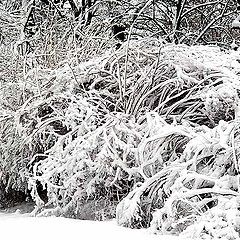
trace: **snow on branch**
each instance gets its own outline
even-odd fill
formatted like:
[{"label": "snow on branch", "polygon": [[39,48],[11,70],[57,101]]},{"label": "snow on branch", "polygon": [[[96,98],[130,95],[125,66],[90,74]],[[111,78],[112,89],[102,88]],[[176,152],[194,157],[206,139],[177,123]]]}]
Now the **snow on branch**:
[{"label": "snow on branch", "polygon": [[232,23],[232,28],[240,28],[240,16],[238,16]]}]

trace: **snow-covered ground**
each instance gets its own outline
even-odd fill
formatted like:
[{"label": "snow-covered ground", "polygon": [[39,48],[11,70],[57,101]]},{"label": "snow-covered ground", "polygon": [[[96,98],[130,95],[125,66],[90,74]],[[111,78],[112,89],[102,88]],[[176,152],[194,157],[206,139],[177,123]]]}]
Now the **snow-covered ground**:
[{"label": "snow-covered ground", "polygon": [[28,214],[21,214],[18,210],[14,213],[0,212],[0,239],[15,240],[41,240],[73,240],[78,239],[85,240],[119,240],[117,239],[126,240],[130,239],[135,240],[180,240],[180,238],[175,236],[163,235],[161,236],[152,234],[148,231],[144,229],[139,230],[135,229],[130,229],[118,226],[114,220],[112,221],[101,222],[80,220],[70,219],[58,217],[32,217]]}]

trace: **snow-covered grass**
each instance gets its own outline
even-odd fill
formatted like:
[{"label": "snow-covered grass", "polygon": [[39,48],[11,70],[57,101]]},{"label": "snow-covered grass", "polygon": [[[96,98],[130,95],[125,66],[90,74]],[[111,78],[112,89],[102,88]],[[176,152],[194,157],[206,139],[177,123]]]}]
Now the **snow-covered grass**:
[{"label": "snow-covered grass", "polygon": [[60,217],[30,217],[29,214],[20,214],[18,210],[14,213],[0,212],[0,239],[15,240],[40,240],[44,239],[49,240],[85,240],[83,239],[92,240],[121,240],[125,239],[148,240],[184,240],[184,238],[166,235],[159,236],[151,233],[144,229],[131,229],[118,226],[115,220],[109,221],[95,221],[79,220]]},{"label": "snow-covered grass", "polygon": [[[240,81],[239,77],[240,57],[239,51],[222,51],[219,47],[165,44],[155,39],[145,39],[124,44],[118,51],[108,52],[94,59],[79,63],[69,58],[57,69],[44,69],[40,66],[27,73],[27,82],[16,82],[14,86],[3,83],[0,125],[2,159],[0,167],[2,181],[8,188],[29,189],[37,206],[34,212],[36,216],[46,216],[53,215],[87,219],[108,219],[115,216],[115,209],[118,224],[133,228],[151,227],[151,232],[178,234],[182,232],[183,236],[226,237],[237,239],[240,225],[238,221],[239,197],[239,145],[240,141],[239,102]],[[9,94],[13,95],[11,89],[22,96],[18,106],[10,101]],[[41,185],[46,194],[39,190]]]}]

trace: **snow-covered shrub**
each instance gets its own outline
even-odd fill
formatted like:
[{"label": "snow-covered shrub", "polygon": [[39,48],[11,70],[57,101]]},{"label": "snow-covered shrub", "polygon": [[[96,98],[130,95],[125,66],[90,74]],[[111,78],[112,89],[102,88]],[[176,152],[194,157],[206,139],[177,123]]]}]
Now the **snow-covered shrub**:
[{"label": "snow-covered shrub", "polygon": [[[226,202],[228,198],[232,199],[238,195],[238,178],[236,175],[239,166],[237,160],[240,152],[235,148],[239,143],[239,124],[235,122],[228,123],[220,120],[219,125],[213,129],[207,128],[206,126],[194,128],[179,126],[168,126],[166,133],[161,135],[174,134],[180,134],[188,137],[183,147],[184,151],[179,153],[166,166],[159,170],[156,174],[145,180],[143,184],[129,193],[127,197],[122,200],[117,207],[117,219],[119,224],[132,227],[139,227],[139,223],[144,226],[150,226],[156,232],[167,233],[165,232],[177,233],[181,232],[196,221],[204,213],[216,206],[219,207],[222,197]],[[147,207],[149,217],[145,220],[144,216]],[[163,154],[162,150],[159,154]]]},{"label": "snow-covered shrub", "polygon": [[116,215],[119,224],[131,227],[144,227],[151,226],[154,231],[180,233],[196,222],[211,209],[220,208],[220,199],[225,198],[233,199],[237,196],[238,186],[237,175],[239,171],[238,159],[239,155],[239,106],[238,92],[240,88],[239,79],[240,65],[238,61],[239,53],[225,52],[216,47],[190,46],[167,44],[155,39],[145,39],[126,43],[116,51],[110,49],[99,57],[79,63],[70,58],[59,63],[58,69],[43,69],[40,65],[24,75],[24,81],[16,81],[13,85],[4,83],[1,92],[0,158],[1,179],[9,187],[31,191],[31,195],[37,206],[35,212],[38,216],[51,214],[83,218],[105,219]]},{"label": "snow-covered shrub", "polygon": [[28,156],[32,155],[32,151],[28,146],[23,144],[24,138],[21,133],[23,125],[26,127],[25,131],[29,133],[33,128],[32,121],[31,117],[27,119],[26,116],[26,112],[18,110],[21,106],[24,93],[19,86],[15,83],[16,84],[7,83],[5,87],[3,83],[1,91],[2,99],[1,97],[0,128],[0,153],[1,151],[0,160],[0,180],[2,184],[7,188],[5,189],[12,188],[16,190],[26,191],[26,166],[28,161],[26,161]]},{"label": "snow-covered shrub", "polygon": [[[65,109],[74,102],[67,94],[68,88],[71,88],[71,83],[61,82],[61,78],[57,78],[52,70],[34,69],[27,74],[25,82],[20,79],[11,80],[13,82],[2,81],[0,93],[1,97],[0,102],[0,153],[0,180],[8,193],[11,188],[20,191],[27,192],[27,182],[29,177],[32,173],[32,167],[34,163],[41,159],[45,159],[46,151],[53,146],[58,137],[67,133],[72,127],[74,120],[76,125],[78,120],[71,117],[70,123],[67,118],[63,119]],[[60,93],[65,90],[65,94]]]},{"label": "snow-covered shrub", "polygon": [[229,197],[219,197],[219,202],[218,206],[213,208],[201,215],[201,216],[197,217],[196,222],[181,233],[181,236],[193,239],[201,238],[202,239],[239,239],[240,229],[240,224],[239,201],[238,197],[232,197],[230,200]]},{"label": "snow-covered shrub", "polygon": [[223,84],[218,87],[213,88],[206,93],[206,97],[205,102],[204,101],[206,111],[213,122],[217,123],[221,120],[232,120],[235,116],[235,112],[236,106],[238,99],[237,90],[226,84],[224,86]]},{"label": "snow-covered shrub", "polygon": [[[36,200],[40,209],[44,204],[39,198],[36,187],[36,182],[40,182],[47,189],[48,199],[46,206],[52,207],[41,214],[45,214],[48,212],[54,212],[53,208],[62,215],[75,217],[83,215],[83,206],[86,201],[91,202],[100,200],[100,202],[104,200],[109,203],[117,203],[120,199],[126,195],[132,186],[130,175],[136,175],[138,171],[129,167],[130,164],[133,168],[137,164],[136,159],[135,146],[138,142],[139,134],[132,121],[126,119],[121,115],[116,115],[100,118],[99,114],[96,110],[97,108],[87,104],[83,104],[82,100],[77,103],[78,110],[81,105],[80,111],[74,118],[80,122],[67,134],[62,136],[51,149],[47,151],[48,156],[34,165],[33,177],[29,180],[29,185],[32,189],[32,195]],[[87,204],[89,207],[94,205]]]},{"label": "snow-covered shrub", "polygon": [[[213,127],[220,120],[230,120],[234,118],[234,113],[237,100],[238,101],[236,92],[240,87],[238,79],[239,64],[237,54],[224,52],[220,48],[211,46],[194,46],[190,47],[183,45],[164,44],[162,41],[154,39],[144,39],[136,41],[131,41],[125,44],[115,52],[110,50],[98,58],[77,65],[73,64],[72,68],[75,76],[75,91],[83,90],[91,92],[99,96],[98,100],[102,99],[109,111],[120,111],[134,116],[139,119],[143,113],[150,111],[156,111],[170,122],[174,119],[179,123],[183,119],[193,123],[204,124]],[[214,108],[214,103],[211,103],[211,92],[217,92],[217,99],[215,103],[222,101],[223,108]]]}]

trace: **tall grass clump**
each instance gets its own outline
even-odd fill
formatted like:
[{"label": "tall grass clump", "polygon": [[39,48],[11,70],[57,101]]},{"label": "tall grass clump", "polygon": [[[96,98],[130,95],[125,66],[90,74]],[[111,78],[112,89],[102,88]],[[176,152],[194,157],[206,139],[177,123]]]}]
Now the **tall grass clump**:
[{"label": "tall grass clump", "polygon": [[[18,108],[14,110],[1,103],[1,178],[9,187],[22,189],[29,192],[36,205],[34,213],[39,216],[54,215],[86,219],[103,219],[115,217],[120,225],[134,228],[149,227],[156,233],[173,233],[189,235],[196,237],[237,237],[239,230],[238,214],[239,202],[239,152],[238,148],[239,140],[239,53],[228,51],[212,46],[192,46],[168,44],[156,39],[148,38],[140,40],[132,40],[123,44],[118,50],[109,48],[106,52],[97,57],[79,62],[71,55],[59,65],[58,69],[51,69],[38,66],[27,72],[24,91],[16,84],[15,92],[24,94],[24,99],[18,102]],[[9,93],[13,86],[5,84],[1,91]],[[231,218],[234,213],[236,218]]]}]

